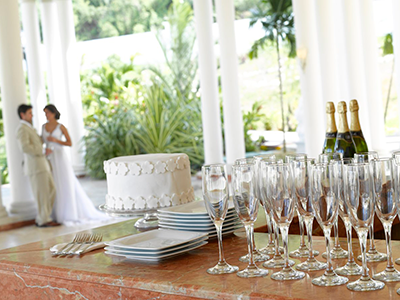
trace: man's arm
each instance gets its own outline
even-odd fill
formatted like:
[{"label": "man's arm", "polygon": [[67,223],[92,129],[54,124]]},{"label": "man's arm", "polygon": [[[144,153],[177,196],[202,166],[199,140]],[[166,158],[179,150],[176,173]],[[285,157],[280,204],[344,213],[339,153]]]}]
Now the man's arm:
[{"label": "man's arm", "polygon": [[23,153],[26,153],[30,155],[37,156],[41,156],[43,155],[42,148],[36,147],[33,144],[29,143],[29,134],[22,126],[18,129],[17,134],[17,138],[19,147]]}]

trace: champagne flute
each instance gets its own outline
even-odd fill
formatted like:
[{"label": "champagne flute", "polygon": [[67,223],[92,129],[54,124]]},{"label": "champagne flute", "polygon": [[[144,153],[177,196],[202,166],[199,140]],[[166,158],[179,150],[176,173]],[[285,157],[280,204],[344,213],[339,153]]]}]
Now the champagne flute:
[{"label": "champagne flute", "polygon": [[339,214],[345,226],[348,246],[348,259],[347,263],[343,266],[335,269],[335,273],[342,276],[361,275],[362,273],[362,267],[355,262],[352,247],[352,226],[348,214],[348,209],[344,199],[343,166],[349,164],[353,163],[353,158],[345,158],[341,161],[336,161],[334,162],[338,176],[338,188],[339,210]]},{"label": "champagne flute", "polygon": [[222,226],[228,210],[229,188],[226,169],[226,166],[222,164],[215,164],[211,165],[206,165],[202,167],[202,187],[205,204],[208,213],[216,228],[218,238],[219,254],[219,262],[213,267],[208,269],[206,273],[213,274],[224,274],[237,272],[239,268],[236,266],[232,266],[227,263],[224,257],[222,239]]},{"label": "champagne flute", "polygon": [[[349,253],[340,246],[339,236],[338,223],[338,218],[333,227],[334,231],[334,246],[332,250],[331,251],[331,257],[332,259],[336,259],[347,258]],[[323,153],[319,155],[319,163],[328,163],[340,161],[343,159],[343,154],[338,152],[333,152],[335,153]],[[326,258],[326,254],[325,251],[322,255],[322,257]]]},{"label": "champagne flute", "polygon": [[387,282],[391,282],[400,281],[400,272],[395,269],[393,261],[391,243],[391,234],[393,221],[397,214],[396,198],[395,193],[395,182],[396,184],[395,173],[396,167],[392,158],[383,158],[382,159],[378,159],[371,162],[373,171],[373,177],[375,196],[375,211],[384,228],[386,241],[387,255],[387,266],[385,270],[377,274],[373,275],[374,279]]},{"label": "champagne flute", "polygon": [[[299,248],[289,253],[289,256],[295,258],[304,257],[308,257],[309,255],[309,250],[305,242],[304,233],[304,221],[302,216],[301,216],[296,207],[296,210],[299,222],[300,244]],[[299,159],[302,160],[307,158],[307,154],[301,153],[296,153],[298,154],[294,154],[286,155],[285,160],[285,162],[289,164],[290,166],[291,161]],[[314,250],[314,254],[316,257],[319,253],[318,251]],[[293,196],[296,197],[296,195]]]},{"label": "champagne flute", "polygon": [[366,163],[353,164],[343,165],[344,173],[345,202],[348,208],[349,216],[353,227],[356,231],[359,239],[362,255],[362,264],[363,272],[361,278],[354,282],[347,284],[347,288],[354,291],[370,291],[384,289],[385,283],[371,279],[368,273],[366,254],[367,240],[368,231],[374,216],[375,205],[374,202],[374,196],[373,177],[370,171],[370,165]]},{"label": "champagne flute", "polygon": [[[269,260],[271,258],[266,254],[262,253],[257,249],[255,244],[254,233],[253,234],[253,239],[252,237],[253,245],[253,260],[257,262]],[[234,164],[237,165],[241,165],[254,164],[255,166],[255,177],[257,177],[257,171],[258,171],[256,166],[258,161],[253,157],[249,158],[246,158],[236,159]],[[247,254],[241,257],[240,256],[239,261],[244,262],[249,262],[249,255]],[[259,199],[259,195],[258,191],[257,180],[255,180],[255,196],[258,200]]]},{"label": "champagne flute", "polygon": [[[392,152],[392,156],[394,160],[394,164],[396,169],[396,175],[398,175],[397,170],[397,166],[400,165],[400,150],[396,150]],[[399,205],[397,200],[399,199],[400,195],[400,193],[397,193],[396,196],[396,201],[398,209],[398,213],[400,213],[400,205]],[[400,264],[400,258],[397,258],[395,261],[396,264]],[[396,177],[396,179],[396,185],[398,182]],[[400,219],[400,214],[399,217]],[[400,289],[399,290],[400,292]]]},{"label": "champagne flute", "polygon": [[312,284],[319,286],[335,286],[344,284],[348,282],[348,278],[337,275],[333,270],[331,257],[330,244],[331,229],[336,221],[338,214],[339,205],[338,194],[338,185],[337,174],[335,171],[335,166],[332,164],[317,164],[313,167],[312,174],[312,204],[316,218],[323,231],[325,236],[327,259],[327,267],[325,273],[321,276],[313,279]]},{"label": "champagne flute", "polygon": [[[370,247],[366,255],[367,259],[367,262],[377,262],[386,261],[387,259],[387,255],[383,253],[377,251],[374,241],[374,216],[372,219],[371,225],[369,229],[370,245]],[[378,153],[375,151],[369,151],[367,152],[363,152],[357,153],[354,155],[354,159],[355,163],[369,163],[376,159],[378,159]],[[357,258],[361,262],[362,258],[360,254]]]},{"label": "champagne flute", "polygon": [[289,264],[288,245],[288,233],[290,224],[292,221],[295,209],[295,201],[293,195],[293,181],[291,172],[288,164],[272,164],[267,166],[268,178],[267,190],[270,197],[270,204],[272,208],[272,213],[273,219],[279,228],[282,235],[284,250],[285,265],[282,270],[271,275],[271,278],[275,280],[293,280],[305,278],[305,273],[303,272],[294,270]]},{"label": "champagne flute", "polygon": [[[275,238],[274,241],[274,256],[269,260],[263,263],[262,267],[269,268],[283,268],[285,265],[285,261],[281,254],[281,250],[279,246],[279,234],[277,226],[272,216],[272,208],[270,198],[267,187],[268,185],[268,171],[267,166],[275,163],[263,159],[259,164],[259,175],[260,199],[262,203],[263,201],[263,206],[265,210],[265,214],[270,216],[271,221]],[[289,260],[289,265],[292,266],[295,264],[293,260]],[[282,160],[275,162],[282,164]]]},{"label": "champagne flute", "polygon": [[256,277],[260,277],[268,275],[268,270],[258,268],[254,261],[253,256],[254,234],[254,222],[256,221],[259,207],[259,200],[255,195],[256,188],[255,181],[256,183],[255,172],[255,162],[247,164],[232,165],[232,178],[233,198],[236,211],[246,230],[249,259],[248,265],[245,269],[238,272],[237,275],[244,278]]},{"label": "champagne flute", "polygon": [[261,201],[261,192],[262,186],[261,188],[259,179],[261,178],[260,173],[260,165],[262,161],[273,162],[277,161],[275,155],[271,154],[262,154],[260,155],[254,156],[254,159],[256,163],[257,173],[257,186],[258,184],[257,191],[258,197],[260,200],[260,202],[264,207],[265,214],[267,227],[268,231],[268,244],[264,248],[257,250],[261,253],[264,254],[274,254],[275,252],[275,245],[273,235],[273,230],[271,221],[269,213],[267,213],[267,209],[265,206],[265,201]]},{"label": "champagne flute", "polygon": [[306,261],[296,265],[296,269],[302,271],[314,271],[326,269],[327,265],[328,264],[317,261],[313,255],[312,240],[312,232],[314,216],[312,205],[311,182],[311,177],[312,167],[315,163],[315,159],[307,159],[303,160],[295,160],[291,162],[292,172],[293,172],[294,190],[296,197],[297,210],[305,222],[308,240],[309,256]]}]

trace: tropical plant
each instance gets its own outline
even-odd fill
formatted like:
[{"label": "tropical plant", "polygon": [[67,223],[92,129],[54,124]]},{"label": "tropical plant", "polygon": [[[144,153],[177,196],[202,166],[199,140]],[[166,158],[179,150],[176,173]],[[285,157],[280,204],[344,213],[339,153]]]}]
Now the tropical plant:
[{"label": "tropical plant", "polygon": [[86,127],[87,133],[84,138],[86,148],[85,163],[90,176],[96,178],[104,178],[105,176],[103,169],[103,161],[119,156],[134,155],[139,154],[139,147],[134,134],[136,127],[136,115],[131,107],[126,107],[119,105],[112,109],[105,110],[101,115],[92,115],[92,122]]},{"label": "tropical plant", "polygon": [[78,40],[89,40],[150,31],[153,26],[160,26],[167,12],[168,8],[171,4],[172,0],[73,0],[74,16],[76,26],[76,35]]},{"label": "tropical plant", "polygon": [[286,153],[285,123],[285,119],[283,93],[283,86],[281,70],[281,43],[286,42],[290,47],[289,57],[295,57],[296,53],[294,25],[294,17],[291,0],[262,0],[262,2],[257,5],[250,23],[250,26],[254,26],[257,22],[261,22],[264,32],[264,36],[254,42],[248,55],[250,59],[256,58],[260,49],[264,48],[269,41],[275,44],[277,55],[278,72],[279,80],[280,101],[282,122],[283,140],[283,149]]},{"label": "tropical plant", "polygon": [[182,152],[189,155],[193,168],[201,166],[203,162],[203,137],[201,127],[201,119],[199,102],[193,101],[188,102],[181,98],[173,98],[161,84],[156,83],[150,87],[145,94],[143,103],[137,106],[141,108],[137,117],[137,128],[134,133],[139,146],[142,153],[177,153]]},{"label": "tropical plant", "polygon": [[244,131],[245,143],[246,152],[250,152],[258,150],[257,147],[258,143],[253,141],[250,136],[249,134],[249,130],[255,130],[257,127],[257,123],[263,120],[266,116],[265,114],[261,112],[262,106],[262,102],[257,101],[253,103],[251,110],[250,110],[243,114]]},{"label": "tropical plant", "polygon": [[118,60],[109,59],[107,63],[90,73],[85,82],[87,86],[84,90],[85,94],[86,108],[91,110],[86,119],[88,133],[85,139],[87,151],[85,158],[90,175],[97,178],[104,177],[103,166],[103,161],[116,156],[152,153],[170,153],[183,152],[189,155],[191,162],[192,169],[198,169],[203,163],[203,133],[202,135],[200,100],[197,94],[198,88],[198,83],[195,79],[197,68],[196,58],[192,54],[194,39],[192,24],[193,13],[190,6],[184,2],[175,1],[169,10],[168,19],[170,26],[171,41],[167,43],[162,35],[158,32],[158,38],[164,52],[166,63],[163,68],[150,66],[146,71],[151,73],[150,79],[144,80],[144,72],[133,65],[133,59],[129,65],[122,63]]},{"label": "tropical plant", "polygon": [[196,37],[194,29],[193,16],[193,11],[189,3],[178,0],[173,0],[173,5],[171,5],[168,11],[167,19],[169,26],[167,31],[164,35],[159,31],[156,36],[163,52],[166,64],[167,71],[163,72],[160,68],[152,66],[148,67],[164,84],[176,97],[188,99],[198,98],[197,93],[199,89],[199,85],[195,78],[197,74],[198,67],[197,58],[193,56],[193,50]]}]

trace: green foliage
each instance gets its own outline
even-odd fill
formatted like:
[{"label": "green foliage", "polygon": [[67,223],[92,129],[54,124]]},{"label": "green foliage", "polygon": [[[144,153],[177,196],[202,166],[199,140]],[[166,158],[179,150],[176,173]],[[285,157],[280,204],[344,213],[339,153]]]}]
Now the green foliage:
[{"label": "green foliage", "polygon": [[259,49],[264,47],[267,43],[269,41],[273,43],[277,43],[281,41],[287,42],[290,48],[288,56],[292,58],[296,56],[296,49],[294,25],[294,16],[292,8],[292,0],[262,0],[262,2],[257,5],[253,13],[253,16],[250,22],[250,26],[254,26],[254,24],[260,21],[265,33],[260,39],[255,41],[249,53],[250,59],[258,57],[258,53]]},{"label": "green foliage", "polygon": [[250,110],[243,114],[244,134],[245,140],[245,144],[246,152],[251,152],[259,150],[257,145],[258,143],[253,141],[250,136],[248,132],[250,130],[256,130],[257,128],[257,123],[265,119],[266,115],[265,114],[261,112],[262,108],[262,102],[257,101],[253,103],[251,110]]},{"label": "green foliage", "polygon": [[104,178],[105,176],[103,169],[103,161],[119,156],[134,155],[139,154],[139,147],[134,135],[136,119],[136,115],[131,107],[126,107],[121,105],[111,109],[103,110],[102,115],[93,115],[91,121],[86,128],[88,132],[84,138],[86,148],[85,163],[90,176],[96,178]]},{"label": "green foliage", "polygon": [[118,57],[111,57],[100,67],[82,74],[83,89],[83,100],[88,114],[85,120],[87,125],[86,150],[85,160],[91,176],[97,178],[104,178],[103,161],[118,156],[152,153],[173,153],[182,152],[189,155],[193,169],[198,169],[204,162],[200,100],[197,95],[198,85],[196,80],[197,66],[196,59],[193,55],[194,34],[193,27],[193,13],[190,5],[184,2],[174,1],[168,12],[168,19],[170,26],[171,42],[167,43],[159,32],[158,39],[163,50],[166,62],[165,66],[159,67],[149,66],[146,71],[134,65],[134,58],[129,64],[123,63]]},{"label": "green foliage", "polygon": [[393,54],[393,40],[392,33],[388,33],[384,38],[384,42],[382,48],[382,56],[385,56],[389,54]]},{"label": "green foliage", "polygon": [[168,11],[167,19],[169,24],[169,36],[165,37],[158,31],[157,38],[162,49],[166,63],[167,71],[163,73],[159,68],[153,67],[148,68],[164,83],[176,97],[191,99],[195,98],[200,85],[194,86],[193,87],[198,68],[197,58],[193,56],[193,49],[196,38],[193,21],[193,12],[191,6],[186,2],[182,2],[178,0],[174,0]]},{"label": "green foliage", "polygon": [[167,89],[163,89],[162,84],[155,83],[153,86],[149,87],[144,97],[140,112],[137,118],[138,126],[135,135],[142,153],[178,153],[182,152],[189,155],[193,168],[199,167],[203,162],[203,140],[199,102],[191,100],[188,101],[182,98],[172,98]]},{"label": "green foliage", "polygon": [[159,27],[165,16],[172,0],[73,0],[74,15],[76,28],[76,35],[78,40],[88,40],[129,34],[150,31],[153,26]]},{"label": "green foliage", "polygon": [[284,135],[283,142],[283,151],[286,152],[285,126],[285,122],[288,122],[290,118],[285,118],[284,102],[283,97],[283,84],[281,72],[280,49],[280,43],[285,41],[288,45],[290,49],[288,56],[291,57],[296,57],[296,51],[294,27],[294,16],[292,8],[292,0],[263,0],[261,4],[257,6],[250,24],[251,27],[260,20],[265,33],[263,37],[254,42],[249,53],[250,60],[251,59],[258,57],[258,50],[263,48],[266,44],[269,41],[275,44],[277,53],[278,75],[279,79],[280,99],[282,123],[282,130]]}]

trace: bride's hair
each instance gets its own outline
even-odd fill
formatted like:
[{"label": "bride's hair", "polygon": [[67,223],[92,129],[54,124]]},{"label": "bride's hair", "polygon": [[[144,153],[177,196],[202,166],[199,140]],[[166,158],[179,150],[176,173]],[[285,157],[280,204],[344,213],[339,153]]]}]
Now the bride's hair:
[{"label": "bride's hair", "polygon": [[53,104],[48,104],[50,105],[46,105],[44,109],[45,110],[47,109],[48,110],[52,113],[55,114],[55,119],[59,120],[57,119],[59,119],[61,114],[60,113],[57,109]]}]

